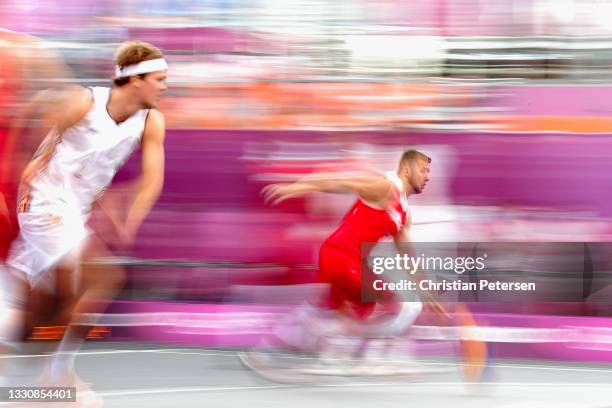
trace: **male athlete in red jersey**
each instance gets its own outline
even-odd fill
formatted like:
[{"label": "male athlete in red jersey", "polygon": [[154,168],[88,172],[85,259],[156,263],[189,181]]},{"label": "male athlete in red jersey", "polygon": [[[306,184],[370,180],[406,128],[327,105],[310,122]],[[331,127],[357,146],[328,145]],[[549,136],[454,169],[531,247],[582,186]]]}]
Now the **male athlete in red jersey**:
[{"label": "male athlete in red jersey", "polygon": [[[312,175],[294,183],[268,185],[262,192],[266,201],[275,205],[287,199],[315,192],[347,192],[357,194],[358,198],[339,226],[325,241],[320,249],[317,281],[329,284],[331,291],[330,305],[334,309],[357,319],[365,324],[341,325],[341,330],[346,330],[359,337],[395,337],[402,334],[416,319],[422,309],[420,302],[401,302],[390,292],[382,294],[379,302],[364,302],[361,297],[364,278],[368,279],[374,275],[369,271],[362,275],[362,260],[370,254],[362,253],[364,243],[375,243],[387,236],[392,236],[399,252],[407,250],[401,244],[411,243],[409,232],[412,219],[406,202],[411,194],[420,194],[428,183],[431,159],[427,154],[414,150],[408,150],[403,153],[397,171],[383,174],[367,174],[357,177],[342,177],[331,174]],[[464,372],[467,379],[471,381],[479,379],[486,364],[486,345],[480,341],[462,341],[465,365]],[[383,305],[386,311],[392,311],[395,317],[378,322],[365,321],[377,304]],[[420,291],[419,295],[429,308],[441,315],[448,317],[444,309],[430,292]],[[475,322],[465,307],[458,305],[457,321],[462,325],[473,326]],[[290,346],[296,346],[296,342],[281,328],[277,331],[278,339]],[[424,278],[418,270],[411,278],[418,282]],[[326,330],[323,336],[336,335],[335,329]],[[296,347],[309,347],[307,340]],[[321,339],[316,339],[310,345],[317,344]],[[298,312],[297,320],[304,323]],[[298,336],[304,337],[304,330]]]},{"label": "male athlete in red jersey", "polygon": [[[317,281],[330,284],[331,290],[331,306],[360,318],[367,317],[375,306],[375,302],[363,302],[361,298],[362,278],[361,264],[363,258],[370,254],[362,253],[362,243],[375,243],[387,236],[392,236],[399,249],[399,244],[410,242],[409,229],[412,222],[406,200],[412,194],[421,194],[429,180],[431,158],[425,154],[416,150],[408,150],[402,154],[397,172],[381,174],[370,174],[352,178],[335,177],[331,175],[314,175],[292,184],[276,184],[268,186],[263,191],[266,201],[277,204],[287,199],[313,192],[351,192],[358,195],[358,199],[345,217],[341,224],[324,242],[320,250]],[[421,294],[427,296],[428,304],[436,311],[444,313],[443,309],[429,293]],[[386,300],[391,300],[391,294],[387,294]]]}]

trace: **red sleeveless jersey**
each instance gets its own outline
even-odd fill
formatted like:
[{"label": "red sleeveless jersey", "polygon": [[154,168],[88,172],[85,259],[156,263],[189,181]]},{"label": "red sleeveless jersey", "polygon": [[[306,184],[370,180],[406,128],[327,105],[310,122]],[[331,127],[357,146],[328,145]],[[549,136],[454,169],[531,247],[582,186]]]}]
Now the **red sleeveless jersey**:
[{"label": "red sleeveless jersey", "polygon": [[367,203],[363,199],[358,199],[346,215],[341,224],[326,240],[324,245],[330,245],[342,250],[347,254],[360,258],[361,252],[361,243],[375,243],[386,236],[394,235],[405,225],[408,219],[407,195],[400,191],[401,181],[397,179],[393,188],[391,200],[387,209],[381,209]]},{"label": "red sleeveless jersey", "polygon": [[[355,203],[344,218],[341,224],[326,240],[320,249],[319,258],[319,268],[316,278],[317,282],[330,284],[330,297],[326,306],[338,309],[348,301],[349,309],[359,318],[366,318],[373,309],[375,302],[362,302],[361,297],[363,281],[361,260],[370,253],[361,253],[363,243],[375,243],[384,237],[398,233],[409,219],[406,194],[402,191],[402,184],[398,177],[391,176],[390,179],[394,181],[395,186],[391,192],[391,201],[386,209],[377,208],[359,199]],[[380,294],[385,300],[391,300],[395,297],[392,292]]]}]

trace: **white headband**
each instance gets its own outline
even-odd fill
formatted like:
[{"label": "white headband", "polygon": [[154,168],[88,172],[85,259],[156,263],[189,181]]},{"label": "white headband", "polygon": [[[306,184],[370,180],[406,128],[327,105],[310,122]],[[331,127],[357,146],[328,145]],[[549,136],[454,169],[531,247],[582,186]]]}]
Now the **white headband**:
[{"label": "white headband", "polygon": [[164,58],[157,59],[144,61],[139,63],[127,66],[122,69],[118,66],[115,67],[115,77],[119,78],[148,73],[162,70],[166,70],[168,66]]}]

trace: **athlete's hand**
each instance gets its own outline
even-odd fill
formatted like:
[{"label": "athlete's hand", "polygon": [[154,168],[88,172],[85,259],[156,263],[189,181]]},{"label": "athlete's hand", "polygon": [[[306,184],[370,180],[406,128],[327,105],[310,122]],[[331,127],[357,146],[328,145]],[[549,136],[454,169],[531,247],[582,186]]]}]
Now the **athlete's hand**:
[{"label": "athlete's hand", "polygon": [[301,183],[280,183],[276,184],[271,184],[263,188],[260,195],[263,196],[265,203],[274,206],[290,198],[299,196],[305,194],[311,190],[309,185]]},{"label": "athlete's hand", "polygon": [[444,319],[448,320],[450,317],[446,311],[442,304],[437,301],[429,300],[425,305],[428,309],[435,313],[440,317]]},{"label": "athlete's hand", "polygon": [[110,222],[114,235],[114,240],[113,244],[117,249],[126,251],[131,249],[134,245],[135,239],[136,234],[129,229],[125,223],[121,221],[117,215],[110,211],[106,213],[106,215]]},{"label": "athlete's hand", "polygon": [[135,234],[128,230],[125,225],[121,224],[115,224],[115,232],[117,240],[117,246],[119,249],[126,250],[130,249],[133,247],[135,240]]},{"label": "athlete's hand", "polygon": [[422,298],[424,306],[430,311],[436,314],[438,318],[443,319],[447,322],[450,318],[450,315],[446,311],[444,307],[430,292],[425,292],[420,294]]},{"label": "athlete's hand", "polygon": [[105,231],[106,243],[121,250],[128,250],[133,246],[135,234],[130,231],[123,220],[119,210],[121,205],[117,198],[110,193],[107,193],[95,203],[100,212],[106,222],[102,224],[102,230]]}]

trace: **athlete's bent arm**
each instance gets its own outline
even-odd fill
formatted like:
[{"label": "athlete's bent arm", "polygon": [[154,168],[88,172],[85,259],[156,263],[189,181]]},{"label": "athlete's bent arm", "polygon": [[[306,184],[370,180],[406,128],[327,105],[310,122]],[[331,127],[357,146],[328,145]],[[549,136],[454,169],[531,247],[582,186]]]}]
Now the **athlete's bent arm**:
[{"label": "athlete's bent arm", "polygon": [[152,109],[148,115],[142,139],[142,173],[137,192],[128,213],[125,226],[126,231],[129,237],[133,238],[136,234],[142,223],[159,197],[163,188],[164,178],[164,152],[165,124],[164,118],[161,112]]}]

